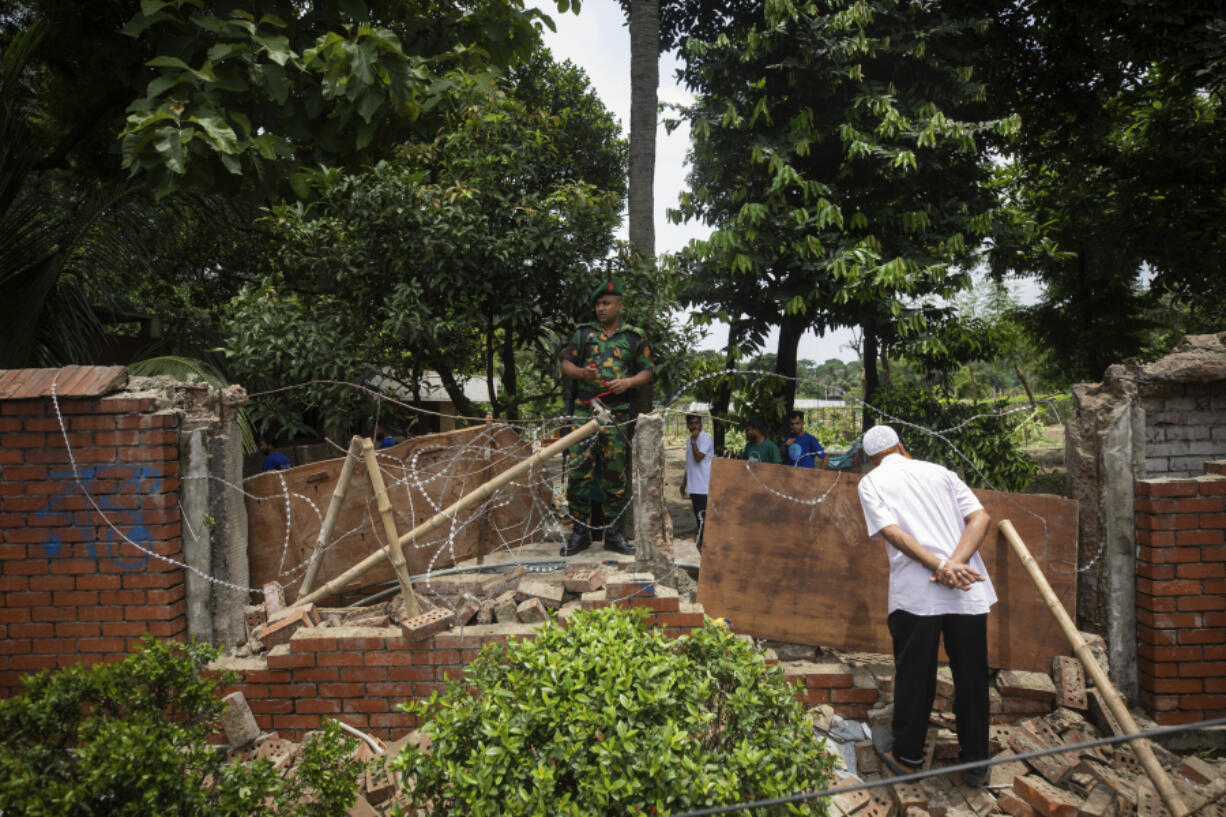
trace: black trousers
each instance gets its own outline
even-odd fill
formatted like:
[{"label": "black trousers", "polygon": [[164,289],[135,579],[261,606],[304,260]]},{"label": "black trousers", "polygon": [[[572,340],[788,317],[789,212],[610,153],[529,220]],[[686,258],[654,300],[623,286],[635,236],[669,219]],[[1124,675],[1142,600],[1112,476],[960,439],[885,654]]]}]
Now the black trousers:
[{"label": "black trousers", "polygon": [[989,700],[986,627],[987,615],[948,615],[920,616],[896,609],[887,619],[893,643],[895,670],[893,728],[895,757],[916,766],[922,765],[925,740],[936,689],[938,649],[943,636],[955,687],[954,712],[962,762],[987,759],[989,749]]},{"label": "black trousers", "polygon": [[696,518],[698,526],[698,530],[695,540],[696,547],[701,551],[703,535],[705,524],[705,514],[707,505],[708,495],[691,493],[690,496],[692,508]]}]

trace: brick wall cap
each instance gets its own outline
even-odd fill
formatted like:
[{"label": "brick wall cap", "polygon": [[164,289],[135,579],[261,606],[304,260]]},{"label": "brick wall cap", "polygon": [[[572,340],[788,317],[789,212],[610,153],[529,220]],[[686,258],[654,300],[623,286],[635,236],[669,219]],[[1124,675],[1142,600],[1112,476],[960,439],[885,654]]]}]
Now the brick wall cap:
[{"label": "brick wall cap", "polygon": [[336,639],[351,638],[395,638],[400,637],[401,631],[399,627],[382,627],[344,625],[334,626],[302,627],[291,636],[291,641],[301,639],[320,638],[332,638]]},{"label": "brick wall cap", "polygon": [[850,667],[842,662],[831,661],[816,662],[815,661],[795,661],[781,662],[780,666],[783,670],[785,675],[814,674],[847,674],[851,673]]},{"label": "brick wall cap", "polygon": [[501,635],[526,635],[536,633],[538,624],[510,623],[495,623],[483,625],[471,625],[455,628],[449,631],[435,636],[435,647],[446,645],[449,638],[457,639]]},{"label": "brick wall cap", "polygon": [[206,665],[209,671],[228,671],[240,673],[267,670],[267,661],[265,657],[251,657],[241,658],[233,656],[222,656]]}]

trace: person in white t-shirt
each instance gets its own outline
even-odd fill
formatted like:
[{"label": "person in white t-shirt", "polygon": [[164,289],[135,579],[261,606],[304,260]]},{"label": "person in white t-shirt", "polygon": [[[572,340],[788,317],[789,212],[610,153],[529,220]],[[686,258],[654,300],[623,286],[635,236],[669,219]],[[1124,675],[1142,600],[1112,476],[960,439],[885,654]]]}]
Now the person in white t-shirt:
[{"label": "person in white t-shirt", "polygon": [[701,416],[692,413],[685,416],[686,424],[689,435],[686,445],[686,466],[681,485],[681,493],[683,497],[688,493],[697,522],[698,528],[695,540],[696,547],[701,551],[702,545],[712,460],[714,456],[714,446],[712,437],[702,429]]},{"label": "person in white t-shirt", "polygon": [[[910,458],[893,428],[878,424],[863,434],[863,448],[874,468],[860,480],[858,491],[870,538],[884,538],[889,561],[888,624],[893,643],[895,667],[893,734],[878,732],[873,741],[888,766],[897,774],[921,769],[930,714],[935,693],[939,646],[943,638],[955,685],[954,709],[962,763],[988,758],[989,702],[986,625],[989,608],[998,600],[978,550],[987,533],[991,519],[971,490],[955,473],[939,465]],[[966,783],[981,787],[986,781],[986,765],[965,773]]]}]

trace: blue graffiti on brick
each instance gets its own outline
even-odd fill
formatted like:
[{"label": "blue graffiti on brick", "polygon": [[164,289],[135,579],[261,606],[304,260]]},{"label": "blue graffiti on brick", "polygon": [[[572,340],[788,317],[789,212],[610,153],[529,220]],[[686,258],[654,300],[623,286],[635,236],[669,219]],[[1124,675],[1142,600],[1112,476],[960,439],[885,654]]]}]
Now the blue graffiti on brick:
[{"label": "blue graffiti on brick", "polygon": [[[51,473],[50,479],[68,479],[67,486],[48,503],[46,507],[35,515],[36,519],[60,517],[82,533],[90,558],[111,560],[119,567],[135,570],[144,569],[151,554],[138,552],[144,548],[149,548],[152,537],[149,529],[143,522],[141,511],[118,507],[113,499],[120,495],[142,496],[159,492],[163,477],[158,470],[145,466],[136,466],[126,469],[130,474],[105,495],[98,495],[98,467]],[[78,512],[57,509],[68,497],[79,493],[78,480],[110,523],[98,522],[94,511]],[[55,528],[50,528],[47,540],[43,544],[45,554],[49,559],[59,556],[64,544]],[[128,540],[139,547],[132,549],[140,555],[124,557],[121,553]],[[79,513],[87,513],[93,522],[86,524],[79,521]],[[100,539],[93,534],[97,527],[105,527],[105,533]],[[103,466],[112,474],[123,467]]]}]

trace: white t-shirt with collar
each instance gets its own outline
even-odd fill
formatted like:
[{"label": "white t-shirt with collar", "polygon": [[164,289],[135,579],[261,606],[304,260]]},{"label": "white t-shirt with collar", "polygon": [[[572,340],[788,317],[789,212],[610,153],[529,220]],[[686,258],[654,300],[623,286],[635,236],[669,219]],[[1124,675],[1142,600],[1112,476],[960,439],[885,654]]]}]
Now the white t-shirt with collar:
[{"label": "white t-shirt with collar", "polygon": [[709,493],[709,487],[712,459],[714,455],[714,445],[712,436],[704,431],[700,431],[695,442],[698,451],[705,455],[701,462],[695,461],[692,443],[688,435],[685,440],[686,450],[686,485],[687,493],[705,495]]},{"label": "white t-shirt with collar", "polygon": [[[881,538],[881,530],[891,524],[897,525],[933,554],[943,559],[952,557],[965,525],[965,517],[983,507],[967,485],[953,472],[936,464],[907,458],[897,453],[888,455],[859,482],[858,491],[870,538]],[[969,565],[986,578],[965,591],[930,581],[930,570],[886,542],[890,571],[888,611],[902,610],[916,615],[985,614],[998,599],[978,551],[969,561]]]}]

